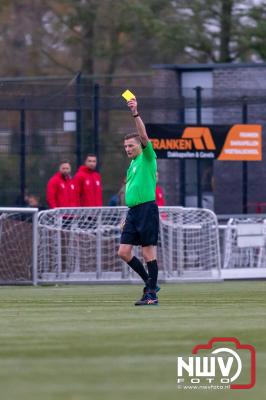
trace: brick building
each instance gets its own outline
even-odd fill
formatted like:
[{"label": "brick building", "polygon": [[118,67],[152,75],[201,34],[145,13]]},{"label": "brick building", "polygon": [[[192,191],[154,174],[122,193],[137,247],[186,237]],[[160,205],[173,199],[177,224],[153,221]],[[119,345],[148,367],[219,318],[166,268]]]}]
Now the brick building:
[{"label": "brick building", "polygon": [[[202,124],[220,124],[227,125],[243,123],[244,104],[246,104],[246,114],[247,122],[251,124],[261,124],[266,128],[266,64],[208,64],[186,65],[155,65],[154,84],[154,96],[163,96],[163,92],[167,86],[177,98],[177,109],[166,112],[155,112],[151,114],[151,123],[179,123],[192,124],[197,122],[195,88],[202,87],[202,97],[201,120]],[[201,160],[200,174],[203,205],[213,207],[214,211],[219,214],[239,213],[243,212],[243,162],[233,161]],[[159,160],[159,169],[161,180],[164,184],[168,205],[183,204],[187,206],[196,206],[198,197],[197,186],[197,160]],[[247,162],[247,198],[248,212],[255,212],[257,203],[266,202],[266,188],[264,184],[266,165],[265,155],[266,149],[263,132],[262,138],[263,154],[261,162]],[[204,175],[208,181],[204,183]]]}]

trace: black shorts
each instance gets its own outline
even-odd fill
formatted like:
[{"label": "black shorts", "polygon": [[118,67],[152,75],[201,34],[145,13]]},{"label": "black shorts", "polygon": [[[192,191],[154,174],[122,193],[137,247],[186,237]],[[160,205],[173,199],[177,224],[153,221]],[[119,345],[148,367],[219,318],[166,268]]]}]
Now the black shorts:
[{"label": "black shorts", "polygon": [[150,201],[130,208],[128,212],[121,236],[121,244],[126,244],[146,246],[154,245],[155,246],[157,245],[159,228],[159,214],[158,207],[155,201]]}]

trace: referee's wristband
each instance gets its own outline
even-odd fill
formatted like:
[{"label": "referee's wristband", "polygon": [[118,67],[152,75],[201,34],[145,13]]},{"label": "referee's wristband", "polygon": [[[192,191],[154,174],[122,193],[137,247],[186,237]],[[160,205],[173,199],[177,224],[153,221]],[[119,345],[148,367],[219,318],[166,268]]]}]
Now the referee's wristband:
[{"label": "referee's wristband", "polygon": [[139,114],[138,113],[134,115],[132,115],[134,118],[139,117]]}]

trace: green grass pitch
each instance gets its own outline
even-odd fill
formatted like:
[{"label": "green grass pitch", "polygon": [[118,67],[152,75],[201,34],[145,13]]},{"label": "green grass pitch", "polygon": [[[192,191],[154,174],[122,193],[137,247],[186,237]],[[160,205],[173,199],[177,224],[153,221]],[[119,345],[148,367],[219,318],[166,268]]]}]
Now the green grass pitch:
[{"label": "green grass pitch", "polygon": [[[12,287],[0,287],[0,391],[2,400],[135,400],[150,399],[154,400],[191,399],[240,399],[259,400],[265,398],[266,384],[266,282],[262,281],[198,284],[173,284],[163,285],[160,294],[160,305],[156,307],[134,307],[133,302],[140,296],[141,286],[114,286]],[[235,336],[243,343],[254,344],[257,354],[257,383],[254,389],[222,392],[190,391],[179,391],[176,386],[176,356],[181,355],[190,355],[194,345],[204,343],[214,336]]]}]

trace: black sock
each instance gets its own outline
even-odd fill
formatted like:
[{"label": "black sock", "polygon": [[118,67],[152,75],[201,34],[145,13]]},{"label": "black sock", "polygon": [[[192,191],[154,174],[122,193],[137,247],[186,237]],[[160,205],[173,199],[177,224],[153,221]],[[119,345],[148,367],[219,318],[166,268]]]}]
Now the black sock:
[{"label": "black sock", "polygon": [[137,257],[133,256],[133,257],[128,263],[128,264],[143,280],[146,285],[146,283],[149,277],[148,274],[145,269],[143,265],[139,259]]},{"label": "black sock", "polygon": [[147,261],[148,272],[149,274],[148,285],[150,289],[155,291],[156,290],[158,274],[158,269],[157,260],[153,260],[148,262]]}]

